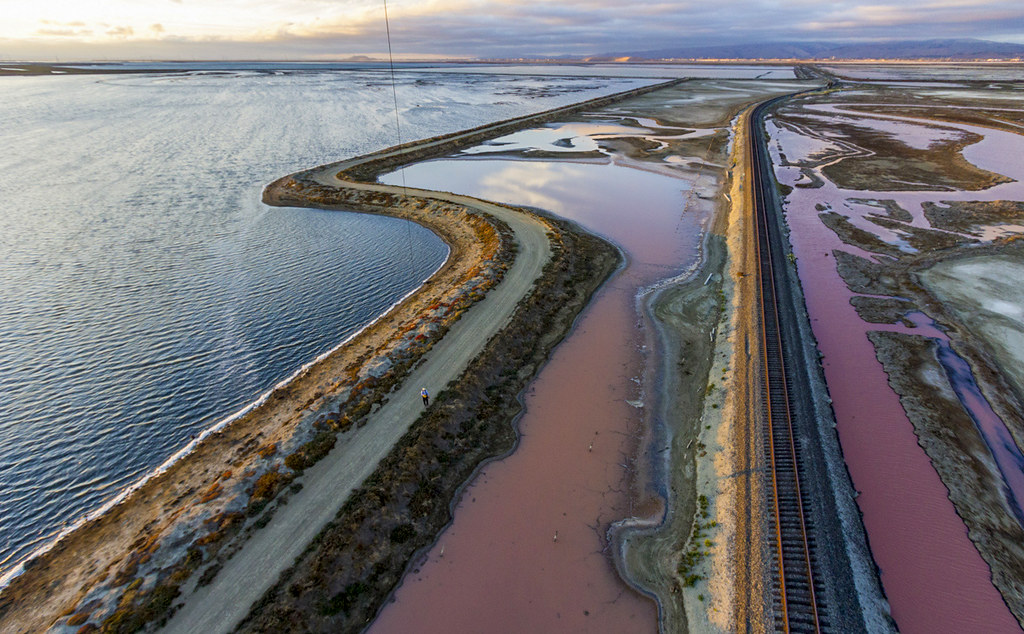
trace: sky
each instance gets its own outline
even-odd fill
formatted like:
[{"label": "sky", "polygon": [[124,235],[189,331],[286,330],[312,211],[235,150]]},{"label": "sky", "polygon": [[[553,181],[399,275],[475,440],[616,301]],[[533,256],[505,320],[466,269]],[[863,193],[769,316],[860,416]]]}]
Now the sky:
[{"label": "sky", "polygon": [[[609,0],[390,0],[387,5],[395,58],[505,58],[635,52],[696,45],[788,41],[954,38],[965,37],[1024,43],[1024,2],[1017,0],[904,0],[899,2],[831,0],[654,0],[643,2]],[[377,57],[387,54],[383,0],[0,0],[0,60],[46,61],[158,59],[229,59],[332,60],[361,55]]]}]

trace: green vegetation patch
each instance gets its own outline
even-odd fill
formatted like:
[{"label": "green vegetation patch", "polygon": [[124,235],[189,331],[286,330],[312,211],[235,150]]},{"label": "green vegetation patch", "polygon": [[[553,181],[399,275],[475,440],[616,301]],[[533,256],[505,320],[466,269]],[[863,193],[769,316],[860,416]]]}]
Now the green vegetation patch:
[{"label": "green vegetation patch", "polygon": [[902,283],[900,273],[894,267],[861,257],[844,251],[834,250],[833,255],[836,261],[839,274],[850,289],[856,293],[897,296],[901,294]]},{"label": "green vegetation patch", "polygon": [[337,440],[335,431],[324,430],[320,432],[311,440],[304,444],[295,452],[285,458],[285,466],[295,471],[300,471],[311,466],[326,456],[335,445]]},{"label": "green vegetation patch", "polygon": [[687,548],[681,555],[677,570],[682,586],[687,587],[693,587],[705,577],[696,570],[702,561],[710,555],[713,542],[707,537],[705,532],[717,526],[717,522],[709,519],[709,502],[707,497],[701,493],[698,497],[698,507],[692,526]]}]

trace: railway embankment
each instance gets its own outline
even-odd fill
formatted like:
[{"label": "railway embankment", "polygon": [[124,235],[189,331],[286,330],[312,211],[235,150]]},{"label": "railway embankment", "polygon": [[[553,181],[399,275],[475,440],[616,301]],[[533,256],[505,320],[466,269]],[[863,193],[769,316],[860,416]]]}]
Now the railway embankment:
[{"label": "railway embankment", "polygon": [[[783,393],[774,412],[766,412],[770,452],[773,418],[786,418],[785,424],[793,426],[791,440],[797,468],[800,501],[799,517],[791,516],[793,505],[784,503],[776,510],[775,565],[789,557],[779,557],[780,547],[785,551],[796,546],[789,544],[797,523],[807,528],[804,540],[813,576],[814,601],[826,629],[845,632],[894,630],[855,501],[856,496],[842,457],[829,396],[788,238],[781,199],[767,149],[762,117],[780,100],[772,100],[758,106],[751,115],[750,149],[755,193],[755,213],[759,215],[762,326],[771,331],[776,321],[780,364],[771,373],[782,371],[782,376],[767,376],[766,384]],[[785,570],[774,571],[775,585],[780,600],[784,590]],[[782,618],[784,601],[776,600],[776,618]],[[802,581],[794,580],[793,585],[800,589]],[[784,502],[785,494],[778,494],[778,502]],[[787,459],[776,457],[781,466]],[[804,616],[794,616],[801,623]]]}]

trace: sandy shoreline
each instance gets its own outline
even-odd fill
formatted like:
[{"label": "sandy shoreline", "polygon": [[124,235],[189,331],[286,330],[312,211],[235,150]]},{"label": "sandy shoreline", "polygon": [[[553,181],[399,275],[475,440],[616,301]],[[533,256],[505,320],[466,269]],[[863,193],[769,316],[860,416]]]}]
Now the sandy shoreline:
[{"label": "sandy shoreline", "polygon": [[[274,389],[261,405],[196,444],[193,451],[141,486],[124,501],[62,539],[53,549],[35,559],[0,595],[0,622],[16,631],[41,631],[71,603],[97,594],[115,594],[123,575],[128,583],[151,561],[158,567],[183,549],[184,544],[170,543],[159,549],[160,542],[181,542],[184,534],[206,533],[192,543],[244,521],[246,494],[273,461],[308,437],[320,413],[338,407],[342,398],[363,380],[357,372],[368,361],[385,358],[399,350],[403,335],[438,317],[429,308],[439,304],[453,305],[462,293],[453,293],[472,271],[489,257],[459,212],[421,217],[417,220],[441,236],[452,250],[447,262],[422,287],[332,353],[312,365],[286,385]],[[213,532],[208,530],[211,518],[215,520]],[[348,381],[340,382],[337,377],[348,376]],[[40,607],[39,597],[47,597]]]},{"label": "sandy shoreline", "polygon": [[194,452],[211,435],[220,433],[223,429],[262,406],[278,391],[288,387],[316,366],[333,357],[345,347],[354,342],[364,333],[420,292],[424,285],[442,271],[452,258],[452,249],[446,240],[447,253],[443,262],[423,280],[421,284],[404,295],[383,311],[335,346],[303,365],[289,376],[279,381],[251,402],[194,435],[188,443],[147,474],[98,508],[59,532],[55,538],[34,551],[26,560],[6,572],[0,579],[0,591],[23,572],[26,563],[48,552],[62,540],[85,525],[101,517],[156,477],[161,475]]}]

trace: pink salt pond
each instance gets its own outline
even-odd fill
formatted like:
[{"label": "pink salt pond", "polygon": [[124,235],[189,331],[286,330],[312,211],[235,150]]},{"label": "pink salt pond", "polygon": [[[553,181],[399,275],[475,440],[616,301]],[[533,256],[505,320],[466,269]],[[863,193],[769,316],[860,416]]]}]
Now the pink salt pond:
[{"label": "pink salt pond", "polygon": [[[836,249],[867,257],[871,256],[844,243],[819,220],[815,205],[825,204],[893,243],[899,239],[862,220],[864,212],[879,213],[878,209],[847,202],[849,198],[893,199],[914,216],[914,226],[928,226],[920,207],[924,201],[1022,199],[1021,183],[1010,183],[979,192],[875,192],[840,189],[823,177],[824,186],[816,189],[795,188],[787,197],[786,219],[811,322],[823,359],[824,370],[833,403],[843,453],[856,489],[869,541],[894,618],[901,632],[1015,632],[1021,629],[991,582],[989,569],[967,536],[967,530],[947,496],[947,491],[922,448],[866,336],[866,331],[901,329],[864,323],[850,304],[852,294],[838,274],[831,253]],[[977,127],[942,123],[944,132],[911,125],[906,118],[888,122],[869,115],[843,113],[842,117],[860,116],[860,124],[899,134],[914,134],[914,145],[926,144],[935,133],[945,137],[952,128],[984,134],[986,140],[966,148],[965,157],[981,167],[1006,173],[1006,158],[1024,152],[1024,137]],[[776,134],[777,127],[769,123],[769,131],[780,145],[772,157],[779,166],[778,150],[792,163],[818,150],[805,138],[791,144],[792,133]],[[795,185],[800,172],[794,167],[776,167],[779,182]],[[836,113],[836,106],[814,105],[814,111]],[[930,336],[941,334],[921,327],[908,332]],[[1021,168],[1011,165],[1011,176]],[[821,139],[822,149],[830,141]]]},{"label": "pink salt pond", "polygon": [[[637,632],[657,630],[655,603],[627,588],[617,576],[606,548],[605,531],[610,523],[631,514],[630,471],[642,417],[636,401],[642,396],[635,377],[642,376],[643,352],[635,301],[638,288],[679,272],[696,258],[703,219],[692,211],[683,215],[687,181],[611,164],[508,160],[442,160],[407,167],[404,178],[410,186],[455,191],[494,200],[543,208],[573,220],[619,244],[630,264],[604,287],[525,395],[525,412],[518,424],[523,438],[514,454],[486,466],[461,496],[452,525],[406,579],[370,629],[376,633],[423,631]],[[401,178],[393,174],[385,179],[391,183]]]}]

